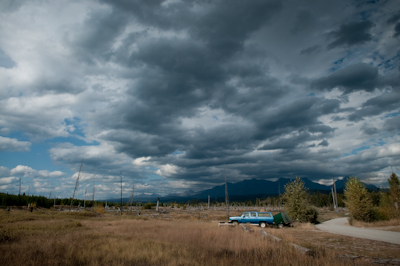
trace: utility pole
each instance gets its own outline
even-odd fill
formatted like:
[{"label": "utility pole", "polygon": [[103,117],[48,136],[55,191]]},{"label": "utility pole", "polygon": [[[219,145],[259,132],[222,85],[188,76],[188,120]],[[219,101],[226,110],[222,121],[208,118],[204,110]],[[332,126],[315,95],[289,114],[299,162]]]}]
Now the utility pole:
[{"label": "utility pole", "polygon": [[93,203],[93,207],[94,207],[95,193],[95,181],[94,179],[93,190],[92,199]]},{"label": "utility pole", "polygon": [[132,188],[131,203],[130,201],[131,205],[131,213],[133,210],[133,204],[134,190],[134,184],[132,187]]},{"label": "utility pole", "polygon": [[335,210],[338,211],[338,205],[337,194],[335,181],[334,176],[333,174],[333,184],[335,196],[335,203],[336,205]]},{"label": "utility pole", "polygon": [[[228,189],[226,178],[225,176],[225,195],[226,211],[226,216],[228,220],[229,218],[229,204]],[[224,171],[224,176],[225,174],[225,169]]]},{"label": "utility pole", "polygon": [[280,191],[280,180],[278,184],[279,186],[278,191],[279,203],[278,201],[279,212],[281,210],[281,206]]},{"label": "utility pole", "polygon": [[120,215],[122,215],[123,202],[122,193],[122,170],[120,175],[121,179],[121,204]]},{"label": "utility pole", "polygon": [[19,182],[20,180],[19,185],[19,195],[21,195],[21,177],[20,179]]},{"label": "utility pole", "polygon": [[208,210],[210,207],[210,195],[208,195]]},{"label": "utility pole", "polygon": [[84,205],[84,210],[86,207],[86,198],[87,192],[87,188],[85,188],[85,192]]},{"label": "utility pole", "polygon": [[156,210],[157,212],[159,209],[159,202],[160,198],[158,197],[157,201]]},{"label": "utility pole", "polygon": [[331,188],[333,203],[334,208],[336,211],[336,205],[335,196],[333,188],[333,185]]},{"label": "utility pole", "polygon": [[75,188],[74,190],[73,197],[71,199],[70,208],[70,212],[72,208],[72,207],[75,194],[77,189],[79,185],[79,180],[82,168],[83,162],[83,157],[81,163],[81,164],[78,176],[76,182]]}]

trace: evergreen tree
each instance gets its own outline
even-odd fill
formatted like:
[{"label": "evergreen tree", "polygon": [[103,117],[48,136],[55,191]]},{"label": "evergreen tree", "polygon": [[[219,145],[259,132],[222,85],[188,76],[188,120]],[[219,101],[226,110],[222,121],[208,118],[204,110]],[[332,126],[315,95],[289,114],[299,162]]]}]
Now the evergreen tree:
[{"label": "evergreen tree", "polygon": [[400,183],[399,179],[396,174],[392,173],[392,174],[388,180],[389,184],[389,195],[390,201],[393,211],[392,218],[397,218],[399,217],[400,199]]},{"label": "evergreen tree", "polygon": [[301,179],[296,176],[295,180],[285,185],[285,191],[282,198],[285,203],[285,208],[289,215],[291,219],[300,221],[301,222],[316,222],[317,216],[318,214],[316,209],[308,206],[308,199],[309,197],[307,193],[307,188],[305,188],[304,183]]},{"label": "evergreen tree", "polygon": [[345,197],[344,201],[352,219],[362,221],[369,222],[373,221],[374,217],[373,205],[371,197],[364,184],[360,180],[355,177],[350,177],[346,183],[344,193]]}]

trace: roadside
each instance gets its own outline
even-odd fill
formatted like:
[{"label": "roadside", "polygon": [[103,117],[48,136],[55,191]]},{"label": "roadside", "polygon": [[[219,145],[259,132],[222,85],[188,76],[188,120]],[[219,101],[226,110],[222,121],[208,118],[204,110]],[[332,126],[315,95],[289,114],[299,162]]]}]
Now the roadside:
[{"label": "roadside", "polygon": [[392,259],[400,259],[399,245],[385,242],[359,238],[339,235],[318,230],[314,225],[308,223],[306,224],[296,224],[294,228],[286,227],[284,229],[268,228],[264,230],[269,233],[283,239],[284,240],[322,253],[333,251],[339,256],[365,256]]},{"label": "roadside", "polygon": [[333,219],[317,225],[315,226],[319,229],[326,232],[343,235],[347,236],[360,238],[386,242],[394,244],[400,245],[400,233],[396,232],[390,232],[381,230],[361,228],[345,225],[348,224],[348,220],[345,216],[344,218],[339,218]]}]

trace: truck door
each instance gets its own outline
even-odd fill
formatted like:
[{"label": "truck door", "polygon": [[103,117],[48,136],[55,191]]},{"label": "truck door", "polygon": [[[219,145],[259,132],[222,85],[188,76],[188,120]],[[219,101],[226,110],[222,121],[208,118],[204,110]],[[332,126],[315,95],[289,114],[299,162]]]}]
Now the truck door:
[{"label": "truck door", "polygon": [[245,223],[250,222],[250,213],[246,212],[242,214],[242,223]]},{"label": "truck door", "polygon": [[255,224],[254,223],[258,224],[257,212],[256,214],[256,212],[251,212],[250,215],[250,223],[251,223]]}]

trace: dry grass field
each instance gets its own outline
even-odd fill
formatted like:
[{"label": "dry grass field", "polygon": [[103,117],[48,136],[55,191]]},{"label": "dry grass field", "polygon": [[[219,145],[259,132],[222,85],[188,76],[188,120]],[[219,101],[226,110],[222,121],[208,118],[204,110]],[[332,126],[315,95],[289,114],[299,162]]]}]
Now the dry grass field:
[{"label": "dry grass field", "polygon": [[[216,220],[225,220],[225,211],[211,211],[205,212],[168,210],[161,215],[152,211],[143,211],[139,217],[134,213],[126,213],[122,216],[111,213],[97,214],[89,211],[81,212],[59,212],[48,210],[39,210],[32,213],[19,210],[8,211],[0,210],[0,265],[144,265],[290,265],[349,265],[350,261],[341,259],[336,255],[344,254],[389,257],[396,257],[399,249],[396,245],[373,243],[360,244],[357,240],[319,232],[311,225],[299,225],[294,228],[277,229],[269,228],[265,230],[285,240],[277,243],[268,238],[262,238],[256,227],[253,233],[246,233],[239,227],[218,227]],[[296,243],[315,250],[315,256],[311,257],[298,252],[288,243]],[[382,246],[382,251],[376,251],[376,245]],[[233,211],[231,215],[241,214]],[[351,250],[346,250],[351,246],[355,247]]]}]

